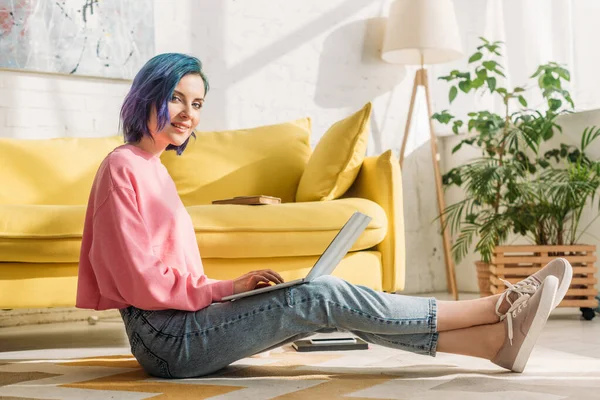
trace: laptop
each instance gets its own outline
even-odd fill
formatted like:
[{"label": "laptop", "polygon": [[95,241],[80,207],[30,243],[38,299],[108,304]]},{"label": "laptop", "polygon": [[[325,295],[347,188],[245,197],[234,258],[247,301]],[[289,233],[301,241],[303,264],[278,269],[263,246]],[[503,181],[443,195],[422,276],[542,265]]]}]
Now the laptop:
[{"label": "laptop", "polygon": [[331,274],[359,237],[370,222],[372,218],[359,212],[355,212],[345,224],[316,262],[305,278],[299,279],[241,293],[223,297],[221,301],[232,301],[251,296],[307,283],[321,276]]}]

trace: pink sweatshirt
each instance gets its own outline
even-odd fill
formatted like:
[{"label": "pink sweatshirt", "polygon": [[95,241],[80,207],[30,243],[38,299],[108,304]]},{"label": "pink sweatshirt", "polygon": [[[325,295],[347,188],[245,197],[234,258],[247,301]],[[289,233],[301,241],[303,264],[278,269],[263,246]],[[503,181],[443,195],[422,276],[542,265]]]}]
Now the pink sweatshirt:
[{"label": "pink sweatshirt", "polygon": [[201,309],[233,292],[233,280],[219,281],[205,277],[191,219],[179,197],[172,179],[158,157],[126,143],[112,151],[101,163],[93,184],[86,213],[80,257],[76,307],[100,310],[126,307],[130,305],[146,310],[173,309],[193,311]]}]

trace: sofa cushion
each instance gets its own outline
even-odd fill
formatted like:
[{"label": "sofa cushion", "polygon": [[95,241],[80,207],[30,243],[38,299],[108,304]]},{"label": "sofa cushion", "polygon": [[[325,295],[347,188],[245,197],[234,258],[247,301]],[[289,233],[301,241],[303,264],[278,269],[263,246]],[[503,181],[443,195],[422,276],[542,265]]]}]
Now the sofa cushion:
[{"label": "sofa cushion", "polygon": [[[209,258],[238,258],[311,256],[321,254],[337,232],[355,211],[361,211],[374,218],[351,251],[371,248],[383,240],[387,232],[387,218],[380,205],[365,199],[349,198],[326,202],[289,203],[265,206],[215,205],[200,205],[187,208],[193,222],[202,257]],[[78,262],[86,206],[10,205],[0,205],[0,262],[66,263]]]},{"label": "sofa cushion", "polygon": [[311,123],[308,117],[296,121],[248,129],[196,133],[197,139],[191,138],[184,153],[180,156],[171,151],[164,152],[160,158],[175,182],[180,196],[185,205],[209,204],[214,200],[239,196],[264,194],[281,198],[283,202],[293,202],[299,182],[311,152],[310,143],[310,133]]},{"label": "sofa cushion", "polygon": [[295,200],[299,202],[312,201],[324,201],[338,198],[344,194],[352,184],[358,174],[366,153],[369,132],[368,127],[371,110],[371,103],[367,103],[362,109],[350,116],[332,125],[320,140],[310,158],[300,181]]},{"label": "sofa cushion", "polygon": [[92,183],[99,166],[108,153],[118,146],[124,143],[122,135],[98,138],[63,138],[31,140],[0,138],[0,204],[34,204],[83,205],[87,203]]},{"label": "sofa cushion", "polygon": [[83,205],[70,206],[46,205],[0,205],[0,262],[12,261],[17,262],[78,262],[85,214],[87,206]]}]

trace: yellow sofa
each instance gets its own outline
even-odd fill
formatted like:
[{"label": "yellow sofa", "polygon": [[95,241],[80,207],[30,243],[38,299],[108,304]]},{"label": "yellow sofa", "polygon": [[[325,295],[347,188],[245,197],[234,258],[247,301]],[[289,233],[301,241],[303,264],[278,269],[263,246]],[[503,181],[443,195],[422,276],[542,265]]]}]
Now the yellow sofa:
[{"label": "yellow sofa", "polygon": [[[269,268],[277,270],[287,280],[303,277],[336,233],[354,211],[362,211],[374,219],[333,274],[355,283],[390,292],[402,290],[404,286],[404,234],[400,167],[390,151],[361,160],[360,171],[348,191],[333,200],[296,202],[296,191],[312,151],[310,147],[310,119],[244,130],[213,132],[197,132],[197,140],[191,139],[188,148],[180,158],[170,151],[163,154],[162,161],[174,180],[183,202],[192,218],[207,276],[217,279],[235,278],[252,269]],[[100,162],[112,149],[124,143],[121,136],[99,138],[64,138],[37,140],[0,139],[0,309],[73,306],[75,301],[77,270],[84,217],[90,188]],[[282,198],[283,204],[264,206],[212,205],[212,200],[252,194],[264,194]]]}]

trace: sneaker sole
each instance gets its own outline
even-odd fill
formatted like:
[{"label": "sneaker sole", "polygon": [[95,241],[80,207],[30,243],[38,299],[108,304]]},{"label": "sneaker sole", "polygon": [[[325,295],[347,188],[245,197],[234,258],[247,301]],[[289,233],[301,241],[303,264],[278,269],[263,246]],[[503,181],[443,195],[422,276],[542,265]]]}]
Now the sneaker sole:
[{"label": "sneaker sole", "polygon": [[572,278],[573,272],[571,264],[567,260],[563,258],[558,258],[565,266],[565,274],[561,280],[556,294],[554,303],[553,308],[557,307],[565,296],[570,286]]},{"label": "sneaker sole", "polygon": [[511,370],[515,372],[522,372],[524,369],[535,344],[552,310],[558,287],[558,278],[554,276],[548,276],[543,283],[542,291],[539,307],[533,321],[520,349],[519,350],[512,367]]}]

